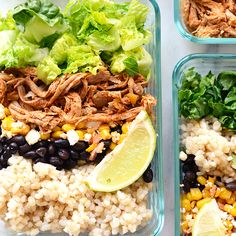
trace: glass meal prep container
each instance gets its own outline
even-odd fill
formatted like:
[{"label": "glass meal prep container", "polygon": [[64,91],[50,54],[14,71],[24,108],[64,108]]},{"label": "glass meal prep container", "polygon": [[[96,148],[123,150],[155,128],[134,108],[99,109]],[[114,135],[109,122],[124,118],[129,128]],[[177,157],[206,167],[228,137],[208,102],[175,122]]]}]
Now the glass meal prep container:
[{"label": "glass meal prep container", "polygon": [[203,38],[197,37],[191,34],[187,28],[184,22],[182,15],[182,11],[181,6],[182,0],[174,0],[174,20],[177,28],[181,35],[185,38],[193,42],[199,43],[202,44],[234,44],[236,43],[236,39],[234,38]]},{"label": "glass meal prep container", "polygon": [[216,74],[222,71],[230,71],[236,69],[236,55],[230,54],[193,54],[183,58],[183,59],[178,62],[174,70],[173,74],[172,89],[173,102],[174,124],[174,141],[175,175],[175,235],[177,236],[182,235],[180,226],[181,220],[180,205],[181,193],[180,188],[180,184],[182,181],[183,176],[183,172],[181,167],[179,158],[180,146],[180,121],[179,113],[178,94],[178,89],[181,85],[182,81],[181,80],[184,72],[193,66],[197,72],[203,75],[211,71]]},{"label": "glass meal prep container", "polygon": [[[159,7],[155,0],[143,0],[141,2],[149,7],[150,11],[147,18],[147,27],[149,27],[153,35],[153,37],[149,45],[147,45],[147,49],[153,58],[153,62],[151,70],[152,75],[149,81],[149,84],[147,92],[151,93],[157,100],[158,104],[154,111],[154,125],[156,132],[158,135],[156,146],[156,150],[153,159],[152,163],[153,173],[153,186],[152,190],[149,194],[148,205],[153,211],[153,217],[145,227],[141,228],[133,234],[126,234],[128,235],[141,236],[146,235],[151,236],[155,236],[159,234],[163,226],[164,218],[164,197],[163,184],[162,161],[162,123],[161,100],[161,85],[160,46],[160,12]],[[22,233],[18,233],[10,231],[6,228],[2,222],[0,222],[0,235],[9,236],[26,235]],[[10,1],[4,2],[3,6],[1,10],[4,14],[8,9],[12,9],[15,5],[19,4],[19,0]],[[68,234],[62,233],[55,233],[55,234],[48,232],[44,233],[40,233],[39,235],[46,236],[52,235],[53,236],[64,236]],[[57,0],[52,1],[62,7],[66,5],[67,1]],[[121,0],[116,2],[122,2]]]}]

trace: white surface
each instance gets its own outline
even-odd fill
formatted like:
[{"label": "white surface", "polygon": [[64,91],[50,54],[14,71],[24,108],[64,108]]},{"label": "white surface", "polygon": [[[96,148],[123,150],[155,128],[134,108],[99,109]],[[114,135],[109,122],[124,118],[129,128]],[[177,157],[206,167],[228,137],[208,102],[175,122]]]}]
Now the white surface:
[{"label": "white surface", "polygon": [[201,45],[190,42],[182,38],[176,28],[174,22],[174,13],[173,4],[174,0],[157,0],[161,13],[161,32],[162,36],[161,40],[162,46],[162,97],[163,105],[162,103],[163,111],[163,141],[164,175],[165,204],[165,218],[164,227],[160,235],[163,236],[174,236],[174,225],[175,221],[174,216],[174,175],[173,140],[172,100],[172,73],[175,66],[178,61],[185,56],[194,53],[236,53],[236,45]]}]

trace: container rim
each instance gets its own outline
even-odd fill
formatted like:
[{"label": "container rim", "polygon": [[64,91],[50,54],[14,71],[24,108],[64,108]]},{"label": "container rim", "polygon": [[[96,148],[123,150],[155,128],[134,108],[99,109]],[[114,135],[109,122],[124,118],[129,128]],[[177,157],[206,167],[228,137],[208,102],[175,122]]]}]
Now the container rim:
[{"label": "container rim", "polygon": [[225,54],[227,53],[219,54],[209,54],[199,53],[197,54],[191,54],[184,57],[177,63],[173,71],[172,78],[172,93],[173,107],[172,105],[173,112],[174,142],[174,156],[173,154],[175,167],[174,169],[175,173],[174,174],[175,180],[174,185],[175,183],[175,208],[174,206],[175,212],[175,236],[180,236],[180,218],[181,220],[180,211],[180,171],[179,150],[179,143],[180,139],[179,132],[179,121],[178,100],[178,90],[177,85],[180,81],[180,77],[178,77],[181,69],[187,62],[197,59],[236,59],[236,54]]},{"label": "container rim", "polygon": [[174,18],[175,24],[178,30],[178,31],[182,37],[190,41],[201,44],[236,44],[236,38],[203,38],[197,37],[188,32],[185,28],[182,22],[180,16],[181,18],[180,1],[182,0],[174,0]]}]

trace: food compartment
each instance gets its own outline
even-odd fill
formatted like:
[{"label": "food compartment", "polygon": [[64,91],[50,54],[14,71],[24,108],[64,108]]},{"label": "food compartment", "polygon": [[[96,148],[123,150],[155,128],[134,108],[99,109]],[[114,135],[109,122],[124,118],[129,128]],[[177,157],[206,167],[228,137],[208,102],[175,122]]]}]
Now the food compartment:
[{"label": "food compartment", "polygon": [[[229,122],[225,122],[229,114],[225,107],[224,110],[219,104],[227,103],[224,106],[228,106],[226,97],[229,92],[223,89],[222,85],[228,86],[232,86],[229,81],[235,68],[236,59],[235,55],[223,54],[193,54],[184,58],[177,64],[173,73],[173,101],[174,123],[174,141],[175,175],[175,215],[176,219],[175,228],[175,235],[190,235],[194,231],[195,233],[202,229],[213,229],[215,234],[230,235],[235,232],[235,191],[234,140],[235,132],[229,128],[233,129],[233,121]],[[208,91],[218,91],[215,100],[211,100],[212,93]],[[200,226],[203,221],[212,222],[205,228]],[[198,96],[197,91],[200,91],[199,81],[201,81],[202,94]],[[195,96],[188,95],[189,86]],[[207,95],[207,103],[203,102]],[[214,214],[206,213],[208,212],[214,212]],[[208,109],[205,109],[208,103]],[[200,100],[196,100],[199,96]],[[215,224],[219,226],[212,226]]]}]

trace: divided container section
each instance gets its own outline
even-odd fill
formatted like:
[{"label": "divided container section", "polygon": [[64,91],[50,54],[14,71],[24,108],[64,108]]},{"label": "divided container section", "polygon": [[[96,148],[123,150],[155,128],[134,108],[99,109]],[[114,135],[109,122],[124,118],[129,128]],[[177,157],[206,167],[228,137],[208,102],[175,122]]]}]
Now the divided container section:
[{"label": "divided container section", "polygon": [[[151,76],[147,90],[148,93],[152,94],[156,98],[158,102],[157,106],[154,111],[154,126],[156,131],[158,135],[156,146],[156,150],[155,155],[152,162],[152,168],[154,173],[153,184],[153,188],[149,195],[148,205],[152,209],[153,213],[152,219],[146,226],[141,228],[136,232],[132,234],[128,234],[126,235],[141,236],[145,235],[150,236],[155,236],[159,234],[163,226],[164,218],[164,200],[163,181],[162,158],[162,118],[161,97],[161,65],[160,67],[161,60],[160,45],[161,41],[160,32],[160,12],[159,7],[155,0],[142,0],[141,2],[149,7],[150,10],[148,16],[147,23],[147,27],[152,31],[153,37],[151,42],[146,48],[153,58],[153,62],[151,70]],[[21,233],[17,234],[14,232],[7,230],[0,221],[0,235],[8,236],[25,235]],[[6,3],[7,9],[3,9],[2,8],[3,12],[9,9],[18,4],[19,4],[19,0],[15,0],[8,3]],[[68,234],[60,233],[53,234],[51,233],[42,233],[38,235],[45,236],[63,236]],[[56,0],[52,1],[63,7],[65,6],[65,1],[61,0]],[[116,2],[125,2],[119,0]]]},{"label": "divided container section", "polygon": [[182,4],[183,0],[174,0],[174,20],[178,30],[182,36],[188,40],[201,44],[236,44],[236,39],[234,38],[202,38],[194,36],[191,32],[189,32],[188,28],[187,28],[183,19],[182,12]]},{"label": "divided container section", "polygon": [[180,184],[182,182],[183,174],[181,167],[179,158],[180,146],[180,135],[181,137],[180,128],[181,123],[179,111],[178,96],[178,89],[181,86],[183,73],[188,69],[195,66],[197,72],[203,75],[207,74],[210,70],[214,73],[218,73],[224,70],[236,70],[236,55],[228,54],[193,54],[183,58],[175,67],[173,74],[172,87],[173,104],[174,124],[174,153],[175,175],[175,236],[183,235],[180,228],[181,217],[180,208],[180,201],[181,197]]}]

